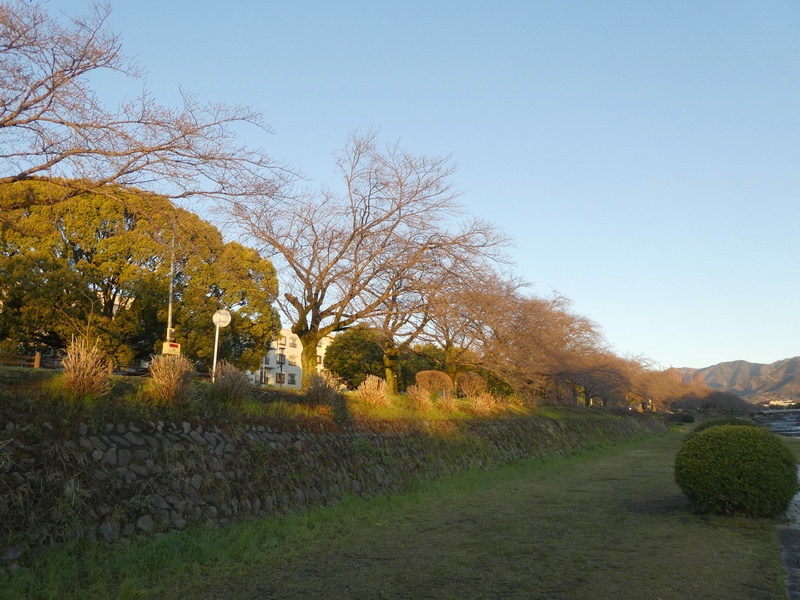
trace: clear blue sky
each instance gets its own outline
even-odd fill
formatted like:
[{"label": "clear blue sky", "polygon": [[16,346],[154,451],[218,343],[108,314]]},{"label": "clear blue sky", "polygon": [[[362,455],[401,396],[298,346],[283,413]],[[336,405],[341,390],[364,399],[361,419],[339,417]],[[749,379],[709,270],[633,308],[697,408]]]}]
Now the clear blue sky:
[{"label": "clear blue sky", "polygon": [[[328,181],[333,171],[332,152],[343,145],[350,130],[379,128],[385,142],[397,141],[416,154],[451,154],[460,167],[455,180],[470,211],[495,222],[515,237],[518,271],[542,295],[555,290],[571,299],[575,310],[597,322],[617,353],[648,356],[660,365],[702,367],[736,358],[766,363],[800,354],[800,4],[797,0],[642,2],[638,0],[489,1],[300,1],[112,0],[111,26],[123,36],[125,48],[147,69],[150,89],[163,104],[176,103],[178,84],[205,99],[252,105],[262,110],[275,133],[259,142],[270,154],[304,170],[315,182]],[[76,11],[76,0],[52,0],[51,9]]]}]

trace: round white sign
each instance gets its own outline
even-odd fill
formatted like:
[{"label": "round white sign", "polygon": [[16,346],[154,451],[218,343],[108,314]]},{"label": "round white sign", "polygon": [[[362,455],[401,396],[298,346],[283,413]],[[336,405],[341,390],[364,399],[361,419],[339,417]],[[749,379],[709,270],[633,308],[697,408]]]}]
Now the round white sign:
[{"label": "round white sign", "polygon": [[215,325],[219,327],[226,327],[231,321],[231,315],[229,311],[222,309],[216,311],[213,316],[212,320]]}]

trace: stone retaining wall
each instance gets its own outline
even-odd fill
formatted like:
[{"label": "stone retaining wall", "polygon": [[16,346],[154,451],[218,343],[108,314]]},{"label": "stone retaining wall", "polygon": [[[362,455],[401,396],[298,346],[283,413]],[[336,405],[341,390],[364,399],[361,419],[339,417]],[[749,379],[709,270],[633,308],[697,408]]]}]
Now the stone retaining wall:
[{"label": "stone retaining wall", "polygon": [[357,423],[342,426],[330,421],[281,421],[259,424],[223,424],[208,422],[78,423],[65,422],[34,424],[0,421],[0,568],[12,568],[37,546],[81,538],[112,543],[122,537],[181,529],[194,522],[223,525],[235,520],[265,518],[277,512],[304,511],[311,505],[335,504],[348,492],[366,496],[403,490],[414,477],[428,479],[446,476],[470,468],[487,468],[516,459],[565,453],[588,445],[666,430],[662,421],[643,417],[607,417],[555,420],[539,417],[421,423]]}]

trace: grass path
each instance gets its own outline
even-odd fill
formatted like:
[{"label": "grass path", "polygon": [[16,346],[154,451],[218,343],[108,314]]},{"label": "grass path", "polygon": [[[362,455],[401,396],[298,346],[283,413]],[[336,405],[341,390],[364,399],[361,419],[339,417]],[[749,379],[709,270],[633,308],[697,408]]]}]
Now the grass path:
[{"label": "grass path", "polygon": [[449,482],[432,484],[406,501],[371,513],[362,526],[310,551],[294,548],[291,559],[277,559],[244,569],[207,569],[203,576],[170,585],[162,599],[360,598],[557,599],[692,599],[749,600],[786,598],[774,521],[695,517],[673,480],[672,462],[683,437],[672,434],[597,450],[577,456],[520,463],[497,472],[470,474]]}]

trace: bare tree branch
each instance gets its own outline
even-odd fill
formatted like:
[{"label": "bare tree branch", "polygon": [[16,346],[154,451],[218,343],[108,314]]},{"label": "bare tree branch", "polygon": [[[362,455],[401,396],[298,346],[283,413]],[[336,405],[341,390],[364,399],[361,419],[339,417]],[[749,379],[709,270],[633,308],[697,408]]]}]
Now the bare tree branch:
[{"label": "bare tree branch", "polygon": [[437,263],[456,264],[456,257],[481,253],[498,255],[507,240],[491,225],[474,219],[463,224],[463,213],[451,177],[455,168],[446,157],[413,156],[394,145],[383,150],[377,147],[375,134],[354,133],[336,160],[342,179],[342,194],[326,189],[315,195],[300,195],[287,202],[267,194],[257,200],[250,198],[236,199],[225,206],[232,220],[252,238],[259,241],[281,266],[283,298],[279,305],[303,343],[304,376],[316,370],[316,344],[326,335],[373,316],[385,315],[391,299],[408,290],[411,282],[419,281],[419,274]]},{"label": "bare tree branch", "polygon": [[[111,7],[104,3],[93,3],[88,15],[59,20],[49,14],[40,3],[14,0],[0,4],[0,184],[36,179],[63,181],[66,195],[88,191],[99,193],[117,186],[136,187],[175,199],[197,197],[228,198],[267,193],[275,195],[294,177],[291,171],[259,150],[238,143],[236,131],[242,124],[269,133],[261,113],[248,107],[202,102],[185,92],[180,108],[168,108],[157,103],[144,88],[139,96],[109,108],[98,98],[90,84],[90,77],[107,71],[127,80],[142,80],[140,68],[123,54],[120,38],[106,26]],[[0,210],[19,208],[23,205],[0,206]]]}]

